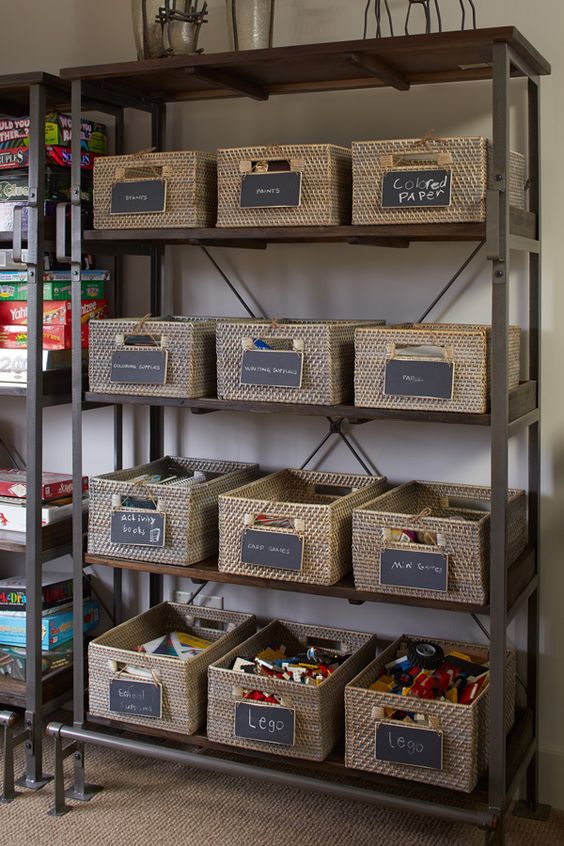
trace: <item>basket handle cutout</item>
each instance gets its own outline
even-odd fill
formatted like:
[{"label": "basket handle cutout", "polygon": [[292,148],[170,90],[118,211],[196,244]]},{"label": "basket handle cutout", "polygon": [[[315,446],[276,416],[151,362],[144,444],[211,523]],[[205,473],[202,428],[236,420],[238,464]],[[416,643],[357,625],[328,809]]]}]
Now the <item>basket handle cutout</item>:
[{"label": "basket handle cutout", "polygon": [[[304,352],[304,342],[302,339],[290,338],[273,338],[266,336],[261,336],[261,340],[266,343],[273,342],[288,344],[288,349],[295,352]],[[242,346],[243,350],[254,350],[258,352],[264,351],[267,352],[285,351],[282,347],[274,350],[262,350],[256,347],[255,348],[254,339],[250,337],[246,337],[242,339]]]},{"label": "basket handle cutout", "polygon": [[461,510],[478,512],[484,514],[489,514],[491,511],[491,502],[486,499],[478,497],[450,496],[445,496],[441,498],[441,508],[448,510]]},{"label": "basket handle cutout", "polygon": [[287,159],[277,155],[274,150],[272,156],[266,156],[260,159],[248,160],[242,160],[239,164],[239,170],[241,174],[262,174],[278,172],[298,172],[303,170],[305,166],[305,160],[296,158]]},{"label": "basket handle cutout", "polygon": [[172,167],[169,165],[163,165],[144,163],[146,164],[136,164],[127,166],[120,166],[115,169],[115,177],[116,181],[152,179],[165,179],[172,176]]},{"label": "basket handle cutout", "polygon": [[329,496],[336,499],[342,497],[350,495],[358,489],[351,486],[343,485],[335,485],[315,484],[313,487],[314,493]]},{"label": "basket handle cutout", "polygon": [[325,638],[311,635],[306,637],[305,642],[307,646],[318,647],[343,654],[345,654],[351,651],[346,644],[341,641],[329,638]]},{"label": "basket handle cutout", "polygon": [[451,151],[412,150],[409,150],[402,153],[384,155],[380,157],[380,164],[386,170],[391,170],[397,167],[412,165],[419,165],[422,169],[430,162],[435,162],[438,167],[445,167],[452,166],[453,162],[453,157]]},{"label": "basket handle cutout", "polygon": [[400,358],[415,359],[428,359],[452,362],[454,359],[454,348],[451,346],[441,346],[437,344],[405,344],[390,342],[387,346],[388,359]]},{"label": "basket handle cutout", "polygon": [[[261,529],[268,531],[293,532],[302,536],[305,532],[305,520],[298,518],[285,516],[280,514],[274,515],[263,514],[259,515],[247,513],[244,516],[244,524],[245,528],[250,528]],[[276,525],[286,523],[290,525]]]},{"label": "basket handle cutout", "polygon": [[[414,550],[428,547],[439,548],[444,548],[446,545],[446,539],[444,534],[419,528],[411,529],[406,524],[400,528],[396,527],[386,527],[382,529],[382,539],[387,548],[391,547],[413,547]],[[402,537],[406,532],[417,533],[417,540],[411,539],[407,536],[403,540]],[[415,522],[412,518],[406,517],[406,523]]]},{"label": "basket handle cutout", "polygon": [[[441,731],[441,722],[439,717],[427,713],[413,708],[409,705],[409,712],[426,719],[414,723],[413,728],[427,728],[437,731]],[[400,721],[386,719],[384,706],[374,706],[371,715],[373,720],[380,725],[388,725],[396,727],[401,724]]]},{"label": "basket handle cutout", "polygon": [[131,678],[138,680],[144,680],[152,682],[156,685],[160,684],[160,673],[154,668],[140,667],[121,661],[116,661],[110,658],[108,661],[108,667],[111,673],[118,677]]}]

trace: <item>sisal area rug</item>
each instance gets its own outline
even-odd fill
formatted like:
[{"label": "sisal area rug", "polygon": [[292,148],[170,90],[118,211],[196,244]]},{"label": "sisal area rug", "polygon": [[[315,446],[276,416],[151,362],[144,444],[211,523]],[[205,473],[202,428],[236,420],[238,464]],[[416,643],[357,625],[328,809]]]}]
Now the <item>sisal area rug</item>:
[{"label": "sisal area rug", "polygon": [[[483,846],[483,835],[478,830],[443,823],[419,817],[253,781],[191,770],[177,764],[156,762],[127,753],[86,747],[88,781],[104,785],[105,790],[88,803],[71,802],[72,812],[58,819],[47,816],[53,797],[52,783],[36,794],[25,790],[12,804],[0,808],[0,845],[7,846],[139,846],[146,843],[152,846],[448,846]],[[508,846],[564,846],[564,813],[553,812],[549,823],[538,823],[509,817]],[[51,773],[51,739],[47,741],[46,770]],[[64,770],[70,775],[72,764],[68,759]],[[18,775],[23,760],[18,756]]]}]

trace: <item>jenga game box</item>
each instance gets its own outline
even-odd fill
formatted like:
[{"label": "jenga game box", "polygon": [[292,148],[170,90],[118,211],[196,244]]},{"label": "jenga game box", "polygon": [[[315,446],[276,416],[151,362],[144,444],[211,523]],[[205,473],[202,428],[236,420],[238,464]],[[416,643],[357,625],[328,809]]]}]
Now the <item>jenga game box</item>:
[{"label": "jenga game box", "polygon": [[[13,117],[0,120],[0,170],[27,167],[29,163],[29,145],[30,117]],[[51,164],[67,167],[71,166],[71,141],[72,121],[70,115],[51,113],[46,116],[45,139],[46,161]],[[92,170],[96,155],[107,155],[107,131],[105,125],[82,118],[81,125],[81,165],[83,169]]]}]

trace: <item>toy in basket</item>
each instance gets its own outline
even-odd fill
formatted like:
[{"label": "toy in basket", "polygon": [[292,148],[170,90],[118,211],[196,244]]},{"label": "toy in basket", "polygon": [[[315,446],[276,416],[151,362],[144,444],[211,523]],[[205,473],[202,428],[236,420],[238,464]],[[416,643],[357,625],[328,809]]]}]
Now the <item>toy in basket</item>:
[{"label": "toy in basket", "polygon": [[[471,793],[488,764],[489,720],[489,650],[484,646],[447,641],[427,641],[407,634],[391,645],[355,678],[345,689],[346,728],[346,747],[345,764],[349,767]],[[515,718],[516,654],[508,650],[505,669],[505,731],[509,733]]]}]

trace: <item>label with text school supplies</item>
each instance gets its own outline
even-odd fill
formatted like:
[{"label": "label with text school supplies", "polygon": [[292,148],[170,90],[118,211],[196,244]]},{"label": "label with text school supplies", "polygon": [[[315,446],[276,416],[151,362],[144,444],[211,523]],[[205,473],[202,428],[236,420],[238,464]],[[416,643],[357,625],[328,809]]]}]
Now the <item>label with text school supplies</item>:
[{"label": "label with text school supplies", "polygon": [[161,213],[166,210],[166,181],[161,179],[152,179],[148,180],[116,182],[112,187],[110,214],[115,215]]},{"label": "label with text school supplies", "polygon": [[386,548],[382,550],[380,558],[380,585],[403,587],[424,590],[446,592],[448,588],[448,556],[443,553],[436,553],[418,549],[418,544],[407,544],[404,549],[394,548]]},{"label": "label with text school supplies", "polygon": [[132,384],[165,385],[167,377],[168,351],[163,349],[123,349],[112,352],[110,380],[111,384]]},{"label": "label with text school supplies", "polygon": [[150,718],[161,719],[162,713],[162,685],[154,682],[146,682],[119,678],[110,680],[109,697],[109,711],[115,713],[136,715]]},{"label": "label with text school supplies", "polygon": [[256,173],[246,174],[242,177],[240,197],[240,208],[284,208],[299,207],[301,203],[301,195],[302,173],[291,171],[274,171],[266,173]]},{"label": "label with text school supplies", "polygon": [[454,363],[443,361],[431,361],[396,358],[387,362],[385,372],[384,395],[451,400],[453,395],[454,375]]},{"label": "label with text school supplies", "polygon": [[391,171],[384,174],[382,185],[382,208],[388,208],[447,207],[451,205],[452,174],[450,170],[430,169],[432,170]]},{"label": "label with text school supplies", "polygon": [[375,756],[377,760],[423,768],[439,770],[443,769],[443,735],[441,731],[426,728],[414,727],[398,721],[397,723],[389,722],[383,722],[376,727],[375,746]]},{"label": "label with text school supplies", "polygon": [[240,379],[242,385],[300,388],[302,383],[303,363],[303,356],[302,352],[275,350],[243,350]]},{"label": "label with text school supplies", "polygon": [[243,533],[241,551],[241,562],[250,565],[271,567],[286,570],[298,571],[302,569],[304,540],[300,535],[283,532],[268,531],[261,529],[246,529]]},{"label": "label with text school supplies", "polygon": [[111,543],[119,544],[161,547],[165,547],[166,514],[155,511],[131,511],[118,509],[111,514]]},{"label": "label with text school supplies", "polygon": [[295,709],[259,703],[253,703],[246,701],[235,703],[235,737],[281,745],[295,745]]}]

